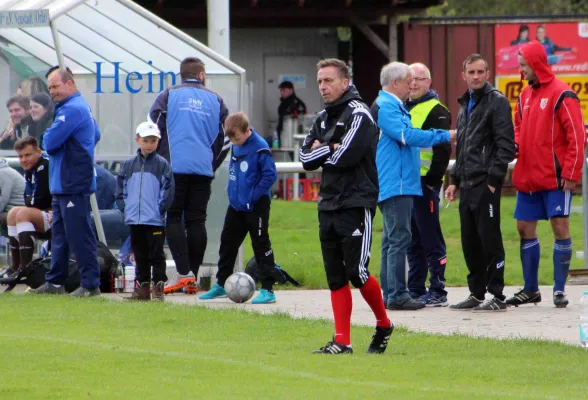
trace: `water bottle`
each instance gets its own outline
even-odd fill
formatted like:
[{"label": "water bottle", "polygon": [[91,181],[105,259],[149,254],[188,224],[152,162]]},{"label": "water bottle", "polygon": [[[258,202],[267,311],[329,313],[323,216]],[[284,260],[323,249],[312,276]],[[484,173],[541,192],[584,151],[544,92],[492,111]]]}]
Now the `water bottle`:
[{"label": "water bottle", "polygon": [[277,148],[279,147],[279,140],[278,136],[277,131],[274,131],[272,141],[272,148],[276,149]]},{"label": "water bottle", "polygon": [[588,348],[588,291],[584,291],[583,296],[580,302],[580,308],[581,312],[580,319],[580,341],[583,348]]}]

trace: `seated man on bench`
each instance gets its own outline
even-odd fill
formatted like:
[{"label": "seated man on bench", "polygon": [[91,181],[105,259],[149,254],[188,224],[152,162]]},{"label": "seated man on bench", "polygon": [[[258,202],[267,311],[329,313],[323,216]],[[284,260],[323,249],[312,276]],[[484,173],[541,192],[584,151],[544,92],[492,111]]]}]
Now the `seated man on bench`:
[{"label": "seated man on bench", "polygon": [[20,280],[22,273],[33,257],[36,237],[50,239],[50,233],[52,213],[51,208],[52,198],[49,188],[49,161],[42,157],[42,152],[36,139],[31,136],[26,136],[15,143],[14,148],[18,155],[20,163],[24,170],[24,175],[26,182],[24,197],[25,206],[15,207],[10,210],[7,217],[7,225],[12,262],[11,266],[0,279],[0,284],[12,284]]}]

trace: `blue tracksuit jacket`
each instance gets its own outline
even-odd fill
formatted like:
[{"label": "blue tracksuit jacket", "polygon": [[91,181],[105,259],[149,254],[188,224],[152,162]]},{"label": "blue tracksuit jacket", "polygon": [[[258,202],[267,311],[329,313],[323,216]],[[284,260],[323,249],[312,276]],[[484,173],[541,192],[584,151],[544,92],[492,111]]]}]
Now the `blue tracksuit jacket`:
[{"label": "blue tracksuit jacket", "polygon": [[117,180],[116,202],[118,207],[124,214],[126,225],[145,225],[164,226],[166,212],[172,203],[174,196],[174,181],[169,163],[165,159],[154,152],[144,158],[139,148],[137,155],[125,161],[118,175]]},{"label": "blue tracksuit jacket", "polygon": [[100,138],[100,132],[91,112],[90,108],[78,91],[61,102],[57,103],[53,123],[45,133],[43,143],[50,160],[49,177],[49,184],[52,195],[89,194],[96,192],[96,181],[94,171],[94,153],[95,147]]},{"label": "blue tracksuit jacket", "polygon": [[228,196],[231,207],[238,211],[252,212],[254,204],[263,196],[267,195],[271,198],[270,190],[277,178],[277,173],[274,161],[267,143],[262,137],[252,130],[252,134],[242,146],[231,145],[231,156],[229,168]]},{"label": "blue tracksuit jacket", "polygon": [[377,147],[376,158],[376,163],[380,188],[378,202],[384,201],[391,197],[403,195],[413,195],[422,196],[422,189],[420,175],[420,147],[429,147],[450,141],[449,131],[436,129],[424,130],[413,128],[410,114],[399,100],[386,91],[380,90],[379,94],[372,109],[373,116],[376,120],[380,131],[380,136]]},{"label": "blue tracksuit jacket", "polygon": [[226,157],[230,144],[224,133],[224,122],[229,113],[221,97],[203,86],[200,80],[190,79],[160,93],[154,102],[149,113],[150,120],[157,124],[161,133],[161,138],[157,152],[171,163],[173,172],[179,174],[192,174],[213,177],[216,170],[222,163]]}]

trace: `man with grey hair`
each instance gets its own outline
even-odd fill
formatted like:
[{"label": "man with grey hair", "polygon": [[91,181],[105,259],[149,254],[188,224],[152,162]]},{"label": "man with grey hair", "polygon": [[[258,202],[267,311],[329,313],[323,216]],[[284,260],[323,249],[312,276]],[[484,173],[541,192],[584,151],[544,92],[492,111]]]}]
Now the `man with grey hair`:
[{"label": "man with grey hair", "polygon": [[[411,297],[424,302],[426,306],[436,307],[447,306],[447,293],[445,289],[446,247],[439,219],[439,198],[441,188],[452,150],[450,143],[441,143],[432,147],[420,149],[420,169],[422,196],[415,196],[412,217],[412,242],[407,253],[409,265],[408,287]],[[431,74],[428,68],[422,63],[414,63],[409,66],[413,75],[410,87],[410,95],[404,106],[410,113],[413,127],[426,130],[431,128],[449,130],[451,123],[451,116],[449,111],[439,100],[437,93],[431,89]],[[428,291],[425,285],[428,271],[430,272],[430,285]]]},{"label": "man with grey hair", "polygon": [[380,139],[377,146],[376,161],[380,186],[378,204],[383,215],[384,225],[382,240],[381,272],[380,280],[388,310],[416,310],[426,307],[424,303],[411,298],[405,282],[405,264],[407,251],[411,243],[411,219],[414,196],[422,196],[420,177],[419,147],[425,148],[450,141],[455,135],[454,131],[434,129],[427,130],[415,129],[412,124],[410,114],[403,105],[410,95],[413,75],[408,65],[398,62],[391,62],[382,68],[380,78],[382,89],[372,107],[372,116],[377,120],[380,130]]}]

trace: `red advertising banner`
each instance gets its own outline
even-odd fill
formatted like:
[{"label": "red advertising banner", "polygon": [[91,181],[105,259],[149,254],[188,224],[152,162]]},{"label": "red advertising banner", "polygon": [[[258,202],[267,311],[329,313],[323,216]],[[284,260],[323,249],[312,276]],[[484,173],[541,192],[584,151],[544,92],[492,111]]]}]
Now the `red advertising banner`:
[{"label": "red advertising banner", "polygon": [[588,74],[588,23],[566,23],[526,24],[496,24],[495,29],[495,55],[496,75],[519,75],[517,54],[519,47],[531,40],[539,40],[545,48],[548,56],[548,61],[555,74]]}]

